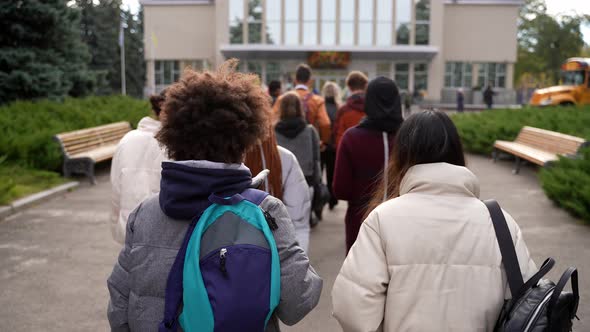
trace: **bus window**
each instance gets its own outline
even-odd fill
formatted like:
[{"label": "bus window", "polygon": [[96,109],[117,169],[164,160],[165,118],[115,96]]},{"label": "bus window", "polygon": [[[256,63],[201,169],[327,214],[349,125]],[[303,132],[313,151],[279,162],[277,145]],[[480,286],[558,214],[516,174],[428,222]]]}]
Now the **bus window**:
[{"label": "bus window", "polygon": [[563,71],[562,74],[562,80],[564,85],[575,85],[575,86],[584,84],[585,80],[585,72],[583,71]]}]

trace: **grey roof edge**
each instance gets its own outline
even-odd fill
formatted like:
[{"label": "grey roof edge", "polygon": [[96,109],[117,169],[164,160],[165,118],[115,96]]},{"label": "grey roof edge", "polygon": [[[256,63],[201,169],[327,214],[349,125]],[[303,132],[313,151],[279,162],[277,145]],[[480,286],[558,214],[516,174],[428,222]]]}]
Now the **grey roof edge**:
[{"label": "grey roof edge", "polygon": [[523,0],[445,0],[444,3],[446,5],[510,5],[519,6],[524,5],[525,1]]},{"label": "grey roof edge", "polygon": [[214,4],[215,0],[140,0],[139,3],[144,6],[148,5],[149,6],[165,6],[186,5],[209,5]]}]

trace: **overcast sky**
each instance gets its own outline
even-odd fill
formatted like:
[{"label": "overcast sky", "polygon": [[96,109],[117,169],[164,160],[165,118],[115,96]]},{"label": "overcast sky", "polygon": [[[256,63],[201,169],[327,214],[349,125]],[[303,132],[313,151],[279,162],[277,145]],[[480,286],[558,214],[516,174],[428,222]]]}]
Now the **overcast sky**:
[{"label": "overcast sky", "polygon": [[[549,13],[553,14],[566,13],[570,13],[574,11],[580,14],[585,14],[590,15],[590,0],[546,0],[547,5]],[[129,7],[135,12],[137,12],[139,5],[139,0],[123,0],[124,5]],[[590,25],[585,25],[582,30],[586,43],[590,45]],[[441,0],[434,0],[437,1],[443,1]]]}]

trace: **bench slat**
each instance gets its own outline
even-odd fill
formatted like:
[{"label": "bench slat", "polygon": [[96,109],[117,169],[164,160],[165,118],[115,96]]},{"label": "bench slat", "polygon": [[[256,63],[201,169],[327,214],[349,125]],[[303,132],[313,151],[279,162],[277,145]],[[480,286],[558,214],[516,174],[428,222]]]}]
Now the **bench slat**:
[{"label": "bench slat", "polygon": [[55,136],[62,141],[66,141],[72,138],[82,137],[89,135],[95,135],[104,131],[114,130],[122,128],[127,128],[131,129],[128,122],[119,122],[111,124],[105,125],[84,129],[73,131],[62,133]]},{"label": "bench slat", "polygon": [[81,142],[95,138],[107,135],[119,134],[122,136],[131,130],[128,128],[117,128],[119,129],[107,131],[94,133],[90,135],[87,135],[75,137],[70,137],[67,139],[61,141],[65,145],[76,144],[77,142]]},{"label": "bench slat", "polygon": [[65,149],[69,152],[82,148],[90,148],[93,146],[99,146],[112,143],[112,141],[118,141],[128,132],[120,132],[118,133],[112,133],[108,135],[98,136],[93,137],[82,141],[78,141],[72,144],[64,145]]}]

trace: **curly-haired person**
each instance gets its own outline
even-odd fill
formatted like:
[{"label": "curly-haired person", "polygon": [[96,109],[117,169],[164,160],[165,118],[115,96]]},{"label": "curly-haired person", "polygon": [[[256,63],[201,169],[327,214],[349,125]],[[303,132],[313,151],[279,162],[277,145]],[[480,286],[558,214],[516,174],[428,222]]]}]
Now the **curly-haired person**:
[{"label": "curly-haired person", "polygon": [[[161,192],[143,201],[131,214],[127,223],[125,246],[121,252],[108,281],[109,296],[108,317],[112,331],[176,331],[178,319],[184,330],[191,331],[183,325],[183,316],[177,316],[181,310],[183,289],[187,281],[183,279],[183,269],[195,263],[185,259],[181,249],[187,247],[185,236],[200,215],[211,205],[210,197],[235,197],[253,185],[252,173],[243,163],[245,153],[267,135],[271,112],[269,99],[258,83],[256,75],[235,72],[237,61],[231,59],[214,72],[198,72],[187,70],[178,82],[169,87],[163,109],[166,117],[156,138],[166,149],[171,161],[162,163]],[[275,197],[268,196],[260,204],[261,208],[273,217],[278,227],[272,231],[280,265],[280,300],[274,312],[264,321],[265,331],[280,331],[278,319],[288,325],[297,323],[318,304],[323,282],[311,266],[305,253],[297,243],[292,222],[283,203]],[[221,271],[230,281],[243,276],[231,273],[232,255],[228,248],[227,272]],[[230,325],[243,324],[246,313],[240,312],[230,319]],[[217,292],[216,296],[228,296],[235,299],[228,289],[211,289],[207,286],[207,292]],[[238,297],[238,302],[252,306],[256,299]],[[216,312],[225,310],[212,301],[211,309]],[[223,331],[236,329],[215,325],[215,330]],[[180,305],[176,308],[171,298],[180,297]],[[173,321],[164,320],[172,310]],[[202,256],[196,266],[208,262]],[[207,276],[203,272],[203,282],[209,282]],[[227,232],[227,227],[215,231]],[[201,241],[201,249],[207,244]]]}]

